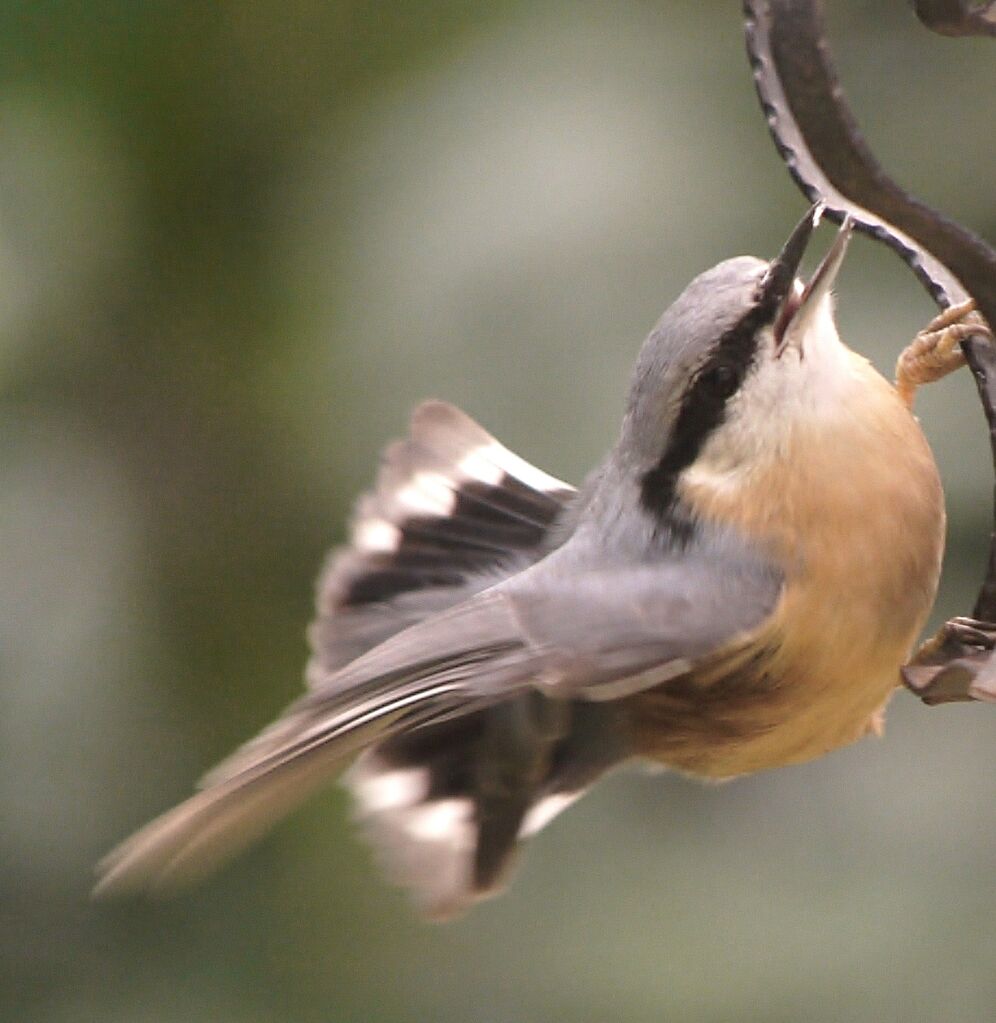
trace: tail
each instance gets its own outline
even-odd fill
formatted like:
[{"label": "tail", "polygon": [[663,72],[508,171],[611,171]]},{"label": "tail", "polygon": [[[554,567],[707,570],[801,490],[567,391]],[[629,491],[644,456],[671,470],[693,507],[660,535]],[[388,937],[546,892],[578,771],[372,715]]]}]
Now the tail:
[{"label": "tail", "polygon": [[272,724],[211,771],[202,781],[203,790],[140,830],[100,862],[98,893],[137,891],[166,892],[202,877],[271,827],[321,785],[334,779],[358,753],[382,740],[505,698],[500,682],[523,659],[521,642],[497,638],[507,630],[499,602],[484,595],[397,635],[338,672],[334,684],[307,693]]},{"label": "tail", "polygon": [[320,711],[311,711],[308,697],[207,776],[205,789],[150,823],[115,849],[99,865],[95,895],[135,893],[167,894],[202,878],[257,838],[322,785],[334,779],[359,754],[345,780],[356,801],[358,815],[391,880],[411,891],[422,912],[435,919],[450,917],[503,888],[518,847],[627,754],[624,732],[613,704],[554,701],[529,688],[481,710],[469,710],[463,683],[441,679],[437,666],[433,681],[417,678],[401,686],[396,676],[378,680],[381,688],[362,700],[352,692],[338,712],[320,700]]},{"label": "tail", "polygon": [[[553,532],[575,491],[515,456],[456,407],[429,401],[414,412],[410,436],[387,449],[376,489],[358,503],[350,546],[333,554],[320,582],[318,618],[310,633],[314,652],[307,674],[312,690],[280,719],[207,775],[198,794],[141,829],[101,861],[96,892],[168,891],[197,880],[254,840],[362,754],[349,780],[369,832],[397,879],[415,889],[427,911],[440,916],[497,887],[519,840],[534,826],[536,808],[549,798],[562,801],[582,786],[566,789],[561,761],[572,726],[562,722],[550,732],[553,712],[520,688],[506,709],[496,695],[482,701],[473,680],[502,668],[502,654],[474,629],[447,628],[450,609],[498,579],[528,565],[557,544]],[[442,628],[422,644],[406,648],[403,632],[436,615]]]},{"label": "tail", "polygon": [[626,758],[624,734],[615,709],[605,704],[553,702],[529,692],[509,703],[392,739],[362,754],[344,780],[354,796],[357,816],[382,868],[393,883],[408,889],[421,912],[435,921],[452,918],[482,899],[499,894],[506,886],[522,844],[581,796],[602,774]]}]

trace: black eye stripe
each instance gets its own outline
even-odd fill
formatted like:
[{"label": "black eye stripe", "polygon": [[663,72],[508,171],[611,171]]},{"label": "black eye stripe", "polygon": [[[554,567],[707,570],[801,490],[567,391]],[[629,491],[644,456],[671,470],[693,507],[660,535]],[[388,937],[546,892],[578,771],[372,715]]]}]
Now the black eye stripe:
[{"label": "black eye stripe", "polygon": [[[695,461],[707,438],[723,421],[728,403],[739,389],[755,357],[758,331],[772,316],[772,311],[765,302],[755,306],[718,340],[704,363],[693,377],[685,393],[666,447],[657,465],[643,476],[641,483],[641,500],[645,507],[665,520],[673,510],[677,480],[681,472]],[[719,386],[719,377],[728,371],[734,376],[733,387]]]},{"label": "black eye stripe", "polygon": [[727,362],[722,362],[708,368],[701,374],[699,384],[708,392],[725,401],[739,388],[743,372],[742,368]]}]

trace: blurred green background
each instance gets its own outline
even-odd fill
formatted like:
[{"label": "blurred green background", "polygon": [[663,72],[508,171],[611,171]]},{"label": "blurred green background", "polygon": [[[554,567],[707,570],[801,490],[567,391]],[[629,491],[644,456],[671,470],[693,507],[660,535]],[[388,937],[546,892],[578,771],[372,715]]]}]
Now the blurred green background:
[{"label": "blurred green background", "polygon": [[[92,864],[117,839],[188,792],[195,777],[298,693],[315,575],[326,547],[340,540],[353,497],[372,480],[379,448],[404,430],[409,408],[427,395],[456,401],[524,456],[566,479],[578,481],[614,438],[633,356],[648,327],[694,273],[734,253],[772,255],[804,208],[763,127],[742,52],[739,3],[273,2],[182,4],[150,1],[0,5],[0,954],[0,1019],[38,1021],[654,1021],[983,1020],[996,1000],[995,711],[982,705],[928,710],[900,693],[886,735],[808,765],[707,789],[670,776],[616,776],[535,840],[511,893],[447,927],[424,925],[373,870],[338,790],[319,799],[221,876],[173,902],[89,903]],[[873,147],[901,181],[990,239],[996,238],[993,43],[943,40],[920,29],[902,0],[833,0],[830,20],[841,73]],[[950,550],[935,620],[969,609],[986,553],[992,480],[984,432],[967,373],[923,394],[919,408],[943,469],[950,502]],[[859,239],[838,288],[843,335],[889,373],[898,351],[934,311],[910,273],[884,248]]]}]

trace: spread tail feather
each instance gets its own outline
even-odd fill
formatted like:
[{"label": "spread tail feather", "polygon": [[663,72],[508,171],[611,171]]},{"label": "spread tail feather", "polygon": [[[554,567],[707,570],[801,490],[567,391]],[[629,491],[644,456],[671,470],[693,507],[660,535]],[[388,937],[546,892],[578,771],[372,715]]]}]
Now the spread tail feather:
[{"label": "spread tail feather", "polygon": [[[457,605],[505,575],[526,567],[557,544],[556,527],[576,491],[513,454],[468,416],[449,404],[432,400],[414,411],[409,436],[387,448],[375,489],[357,503],[349,546],[333,553],[319,583],[318,618],[310,630],[313,653],[307,676],[313,689],[277,721],[207,774],[198,793],[141,829],[101,861],[96,892],[168,891],[199,879],[252,842],[322,785],[333,780],[365,748],[350,785],[379,772],[383,751],[402,748],[410,736],[432,734],[436,722],[482,721],[480,708],[493,704],[500,688],[489,690],[486,680],[514,663],[509,680],[518,686],[529,682],[514,665],[520,643],[504,612],[485,619],[499,634],[492,646],[478,624],[463,629]],[[444,805],[366,818],[382,849],[394,849],[398,879],[423,893],[422,902],[438,915],[496,887],[506,871],[535,797],[535,777],[526,778],[518,801],[488,794],[508,779],[481,779],[479,766],[494,761],[528,767],[550,744],[523,742],[503,756],[456,747],[452,763],[476,770],[472,804],[461,795]],[[436,615],[442,632],[431,642],[406,646],[405,631]],[[470,857],[445,859],[438,851],[458,847],[465,837]],[[480,677],[469,683],[467,666],[486,663]],[[489,736],[504,713],[486,714]],[[436,763],[447,759],[441,746],[429,757]]]},{"label": "spread tail feather", "polygon": [[627,757],[627,747],[616,709],[602,705],[548,701],[534,692],[505,704],[394,737],[363,753],[342,780],[354,796],[355,814],[382,868],[392,883],[408,890],[422,913],[432,919],[445,920],[461,914],[477,902],[500,893],[506,886],[523,843],[582,795],[597,778]]},{"label": "spread tail feather", "polygon": [[552,545],[551,530],[576,492],[571,486],[534,467],[499,443],[492,435],[457,407],[441,401],[426,401],[414,411],[408,436],[385,449],[375,488],[359,500],[354,511],[348,545],[332,552],[319,581],[317,619],[309,631],[313,654],[308,670],[309,683],[318,686],[344,665],[401,629],[451,606],[501,578],[532,563]]}]

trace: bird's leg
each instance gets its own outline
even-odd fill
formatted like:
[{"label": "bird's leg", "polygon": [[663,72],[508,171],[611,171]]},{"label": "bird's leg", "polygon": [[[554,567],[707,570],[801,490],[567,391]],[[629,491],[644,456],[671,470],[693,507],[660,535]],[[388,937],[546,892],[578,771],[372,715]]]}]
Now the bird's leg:
[{"label": "bird's leg", "polygon": [[[996,702],[996,623],[958,616],[946,622],[934,636],[923,644],[908,664],[901,669],[904,683],[927,705],[976,700]],[[993,344],[993,332],[975,309],[975,302],[970,300],[949,308],[931,322],[900,355],[896,371],[896,388],[901,398],[910,406],[918,386],[941,378],[966,362],[959,343],[970,337],[983,337]],[[996,563],[991,555],[989,574],[982,593],[989,587]],[[980,596],[980,605],[992,606]],[[986,403],[987,417],[991,417],[991,407]]]},{"label": "bird's leg", "polygon": [[992,333],[976,310],[974,301],[970,299],[965,302],[949,307],[929,323],[901,353],[896,365],[896,389],[904,403],[911,408],[917,387],[938,380],[965,364],[965,358],[959,344],[968,337],[982,335],[992,340]]},{"label": "bird's leg", "polygon": [[933,638],[924,643],[909,664],[902,668],[903,681],[924,703],[931,704],[977,700],[996,701],[996,665],[993,661],[993,652],[996,647],[996,625],[959,616],[945,623]]}]

